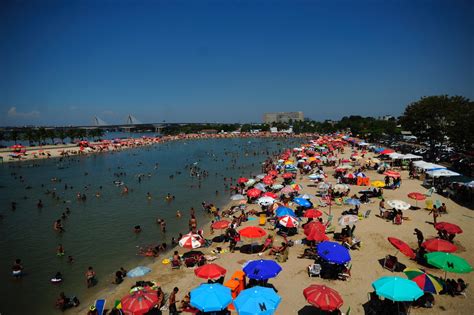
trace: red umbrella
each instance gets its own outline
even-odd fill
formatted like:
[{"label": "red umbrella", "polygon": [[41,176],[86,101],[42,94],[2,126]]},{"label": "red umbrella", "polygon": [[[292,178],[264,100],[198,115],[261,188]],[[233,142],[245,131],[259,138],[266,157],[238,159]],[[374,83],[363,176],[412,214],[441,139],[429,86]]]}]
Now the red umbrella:
[{"label": "red umbrella", "polygon": [[213,229],[226,229],[231,223],[231,222],[226,220],[223,220],[215,222],[211,225]]},{"label": "red umbrella", "polygon": [[262,181],[265,185],[271,185],[275,182],[274,181],[273,177],[269,176],[267,176],[263,178]]},{"label": "red umbrella", "polygon": [[237,182],[238,183],[240,184],[245,183],[248,181],[248,178],[242,177],[238,179]]},{"label": "red umbrella", "polygon": [[430,239],[422,243],[421,246],[425,248],[428,251],[433,252],[437,251],[442,252],[446,252],[451,253],[456,251],[457,247],[453,244],[448,241],[434,238],[435,239]]},{"label": "red umbrella", "polygon": [[149,311],[158,301],[158,297],[155,291],[139,290],[132,294],[133,295],[128,295],[121,299],[122,310],[127,314],[136,315],[142,315]]},{"label": "red umbrella", "polygon": [[293,178],[293,174],[291,173],[285,173],[281,176],[285,179],[289,179]]},{"label": "red umbrella", "polygon": [[205,279],[218,279],[222,277],[226,274],[226,269],[216,264],[212,263],[208,264],[206,264],[202,266],[195,269],[194,272],[197,277]]},{"label": "red umbrella", "polygon": [[325,233],[326,229],[326,228],[323,224],[318,221],[313,221],[305,225],[304,230],[304,234],[307,236],[314,232],[316,229],[316,231],[321,233]]},{"label": "red umbrella", "polygon": [[268,173],[269,176],[276,177],[278,174],[279,173],[275,170],[270,170]]},{"label": "red umbrella", "polygon": [[415,200],[419,201],[420,200],[425,200],[426,198],[426,196],[424,194],[416,192],[412,192],[408,194],[408,197]]},{"label": "red umbrella", "polygon": [[395,178],[399,178],[401,176],[399,172],[393,171],[389,171],[391,170],[384,172],[383,175],[384,175]]},{"label": "red umbrella", "polygon": [[416,256],[414,252],[407,243],[404,242],[399,239],[392,237],[388,237],[389,242],[396,248],[401,252],[408,257],[412,259],[415,259]]},{"label": "red umbrella", "polygon": [[289,228],[296,227],[300,224],[299,223],[298,220],[291,216],[286,215],[288,216],[283,216],[280,218],[279,219],[279,223],[285,227]]},{"label": "red umbrella", "polygon": [[255,198],[259,196],[262,192],[258,189],[254,188],[251,189],[247,191],[247,196],[251,198]]},{"label": "red umbrella", "polygon": [[308,239],[306,240],[320,242],[329,240],[329,239],[325,233],[320,231],[316,229],[314,229],[310,231],[306,238]]},{"label": "red umbrella", "polygon": [[379,154],[384,155],[392,153],[396,152],[395,151],[391,149],[384,149],[383,151],[379,152]]},{"label": "red umbrella", "polygon": [[436,230],[443,230],[447,232],[449,234],[459,234],[463,232],[463,231],[458,225],[446,222],[438,222],[440,223],[436,223],[434,226]]},{"label": "red umbrella", "polygon": [[250,227],[246,227],[240,230],[239,233],[242,237],[251,238],[260,238],[266,236],[267,233],[262,228],[255,226],[248,226]]},{"label": "red umbrella", "polygon": [[324,285],[312,285],[303,290],[303,294],[307,301],[312,305],[324,311],[333,311],[340,308],[343,304],[343,300],[338,292]]},{"label": "red umbrella", "polygon": [[322,212],[320,210],[314,209],[309,209],[305,211],[304,216],[304,217],[311,218],[317,218],[322,216]]},{"label": "red umbrella", "polygon": [[265,196],[270,197],[276,199],[278,198],[278,195],[272,192],[266,192],[262,195]]}]

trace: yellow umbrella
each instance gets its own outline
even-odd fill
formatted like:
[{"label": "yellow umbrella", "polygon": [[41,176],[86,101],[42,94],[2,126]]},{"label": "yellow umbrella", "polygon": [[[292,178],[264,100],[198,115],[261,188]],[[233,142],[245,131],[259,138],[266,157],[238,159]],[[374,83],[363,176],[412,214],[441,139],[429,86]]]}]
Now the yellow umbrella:
[{"label": "yellow umbrella", "polygon": [[385,187],[385,183],[382,181],[373,181],[372,183],[371,181],[371,186],[378,188]]}]

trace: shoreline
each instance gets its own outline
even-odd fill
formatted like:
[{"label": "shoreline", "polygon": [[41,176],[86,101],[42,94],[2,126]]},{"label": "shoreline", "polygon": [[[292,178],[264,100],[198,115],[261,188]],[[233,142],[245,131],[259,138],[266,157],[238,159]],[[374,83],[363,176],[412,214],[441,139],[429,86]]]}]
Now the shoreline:
[{"label": "shoreline", "polygon": [[281,133],[260,132],[258,133],[218,134],[189,134],[173,136],[130,138],[122,139],[115,143],[111,140],[104,140],[88,143],[88,145],[83,147],[73,143],[69,144],[37,146],[29,146],[22,148],[18,157],[11,156],[17,154],[10,148],[0,149],[0,163],[28,162],[78,156],[88,156],[95,153],[102,153],[120,151],[176,141],[185,140],[222,139],[247,138],[302,138],[313,137],[316,135],[312,133],[293,134]]}]

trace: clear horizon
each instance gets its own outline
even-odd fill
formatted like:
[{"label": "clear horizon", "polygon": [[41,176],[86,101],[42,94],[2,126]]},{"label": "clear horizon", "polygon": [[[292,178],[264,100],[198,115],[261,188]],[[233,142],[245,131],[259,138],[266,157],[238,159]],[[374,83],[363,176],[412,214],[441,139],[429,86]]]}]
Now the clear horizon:
[{"label": "clear horizon", "polygon": [[111,124],[122,124],[130,113],[142,122],[213,122],[230,123],[261,122],[263,113],[278,111],[303,111],[305,116],[318,121],[352,115],[370,116],[401,115],[405,106],[423,96],[444,94],[461,95],[474,100],[473,21],[474,5],[472,1],[408,1],[243,1],[87,1],[7,1],[0,2],[0,126],[45,125],[91,125],[94,115]]}]

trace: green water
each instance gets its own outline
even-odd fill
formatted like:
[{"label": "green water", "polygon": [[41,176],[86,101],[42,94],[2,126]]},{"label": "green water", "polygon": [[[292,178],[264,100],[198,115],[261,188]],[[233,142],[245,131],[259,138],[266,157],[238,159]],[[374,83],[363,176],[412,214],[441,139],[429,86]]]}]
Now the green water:
[{"label": "green water", "polygon": [[[201,201],[209,201],[221,206],[229,200],[229,191],[225,191],[224,178],[255,175],[260,173],[261,164],[267,157],[281,150],[301,143],[302,139],[211,139],[209,140],[181,141],[119,152],[98,154],[87,157],[73,158],[60,163],[57,159],[34,162],[38,165],[26,163],[0,165],[0,214],[4,216],[0,221],[0,292],[1,299],[0,310],[1,315],[24,314],[60,314],[54,308],[56,298],[62,290],[69,296],[76,295],[82,300],[98,291],[112,281],[114,272],[121,266],[127,269],[152,262],[152,258],[137,256],[137,246],[170,242],[171,237],[186,233],[190,207],[195,207],[199,225],[210,220],[200,207]],[[195,162],[210,175],[201,181],[191,176],[184,166]],[[15,258],[21,258],[25,269],[25,276],[18,281],[11,276],[11,266]],[[93,266],[98,278],[98,286],[86,289],[84,274],[88,266]],[[53,222],[61,216],[68,206],[72,212],[64,222],[65,233],[59,234],[53,230]],[[114,185],[114,173],[125,172],[125,176],[119,177],[131,190],[128,195],[121,195],[121,188]],[[62,284],[52,285],[49,280],[58,270],[63,274],[64,280]],[[163,233],[155,221],[159,217],[167,220],[167,232]],[[65,247],[66,257],[56,257],[56,248],[60,242]],[[86,193],[87,199],[84,203],[76,199],[77,192]],[[61,200],[56,200],[45,192],[55,189]],[[168,204],[164,198],[168,192],[177,198]],[[139,235],[132,232],[134,225],[141,225],[143,230]],[[67,255],[72,255],[76,261],[71,265],[67,262]],[[11,211],[11,201],[17,201],[17,210]],[[39,210],[36,205],[40,198],[45,206]],[[184,216],[179,220],[175,214],[179,208]],[[139,184],[137,174],[147,174]],[[101,198],[94,197],[96,190],[101,192]],[[51,182],[52,177],[57,177],[62,182]],[[153,196],[151,201],[146,198],[147,191]],[[65,190],[65,184],[74,188]]]}]

